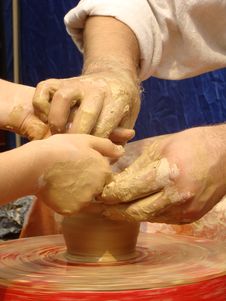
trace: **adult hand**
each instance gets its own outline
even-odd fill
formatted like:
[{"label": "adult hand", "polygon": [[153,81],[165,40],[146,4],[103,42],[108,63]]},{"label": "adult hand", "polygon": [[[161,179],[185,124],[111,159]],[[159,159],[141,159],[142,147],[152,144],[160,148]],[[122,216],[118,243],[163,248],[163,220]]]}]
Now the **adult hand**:
[{"label": "adult hand", "polygon": [[106,204],[111,205],[105,207],[105,215],[116,220],[121,220],[126,219],[140,221],[160,222],[176,224],[190,223],[200,218],[214,206],[226,193],[225,167],[226,161],[226,145],[225,141],[226,127],[225,125],[194,128],[182,132],[166,136],[157,137],[131,165],[119,174],[115,175],[113,181],[104,188],[102,198]]},{"label": "adult hand", "polygon": [[62,133],[66,131],[70,133],[81,133],[90,134],[101,137],[109,137],[113,142],[123,144],[134,136],[134,131],[128,130],[133,128],[140,108],[140,96],[138,85],[126,71],[111,71],[95,72],[83,76],[66,79],[49,79],[38,84],[33,100],[34,109],[37,116],[44,122],[49,124],[52,133]]},{"label": "adult hand", "polygon": [[65,134],[63,135],[54,135],[44,140],[32,142],[32,146],[37,166],[35,173],[39,175],[38,186],[36,194],[44,200],[47,205],[55,211],[61,214],[66,215],[74,214],[91,202],[94,197],[101,194],[104,186],[111,176],[110,164],[105,156],[114,159],[118,159],[124,152],[123,148],[114,144],[109,140],[104,138],[95,137],[88,135],[79,135]]},{"label": "adult hand", "polygon": [[36,116],[34,114],[32,103],[32,98],[34,94],[35,89],[31,87],[23,85],[16,84],[2,80],[0,80],[0,87],[1,91],[0,98],[0,128],[6,130],[12,131],[17,133],[30,139],[30,140],[43,138],[46,134],[48,130],[48,126],[44,123]]}]

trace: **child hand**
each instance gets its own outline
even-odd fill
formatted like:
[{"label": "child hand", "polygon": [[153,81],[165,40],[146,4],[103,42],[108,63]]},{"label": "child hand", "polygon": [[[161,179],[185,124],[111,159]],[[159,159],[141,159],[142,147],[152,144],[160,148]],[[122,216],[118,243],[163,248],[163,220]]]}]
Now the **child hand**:
[{"label": "child hand", "polygon": [[64,134],[62,135],[55,135],[41,141],[34,142],[36,148],[34,151],[39,154],[36,159],[38,158],[39,165],[42,171],[41,175],[38,180],[39,184],[37,195],[41,196],[47,205],[57,212],[64,215],[72,215],[90,203],[94,197],[101,194],[104,186],[111,176],[111,171],[109,163],[106,157],[117,159],[124,153],[122,146],[117,146],[107,139],[83,134]]}]

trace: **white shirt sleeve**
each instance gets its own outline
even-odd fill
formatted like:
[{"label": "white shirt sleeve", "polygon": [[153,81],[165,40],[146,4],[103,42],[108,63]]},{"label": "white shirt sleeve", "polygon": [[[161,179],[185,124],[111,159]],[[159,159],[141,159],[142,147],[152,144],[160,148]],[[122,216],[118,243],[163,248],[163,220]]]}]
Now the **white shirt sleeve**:
[{"label": "white shirt sleeve", "polygon": [[144,80],[152,75],[160,78],[171,79],[180,79],[197,75],[209,71],[225,67],[226,65],[226,0],[172,0],[168,1],[164,0],[83,0],[65,16],[65,22],[68,32],[77,46],[82,52],[83,46],[83,30],[87,17],[96,15],[105,16],[112,16],[128,25],[135,34],[139,43],[141,54],[141,64],[140,78]]}]

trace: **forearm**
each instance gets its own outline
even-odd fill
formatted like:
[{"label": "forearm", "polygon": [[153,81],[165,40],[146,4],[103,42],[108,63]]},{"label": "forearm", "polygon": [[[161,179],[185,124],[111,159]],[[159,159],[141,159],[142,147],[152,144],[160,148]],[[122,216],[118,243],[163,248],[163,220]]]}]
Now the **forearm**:
[{"label": "forearm", "polygon": [[[226,26],[226,2],[217,0],[172,1],[130,0],[117,0],[111,1],[105,0],[95,1],[83,0],[65,16],[65,22],[67,29],[73,40],[81,51],[84,49],[84,29],[87,20],[92,16],[108,16],[106,19],[114,18],[121,21],[124,26],[128,26],[137,38],[140,50],[140,70],[139,77],[143,80],[153,75],[165,79],[179,79],[190,77],[226,66],[226,53],[224,29]],[[114,38],[107,34],[103,44],[103,48],[107,47],[111,44],[112,48],[109,47],[110,53],[115,49]],[[101,32],[107,30],[108,26],[104,22]],[[122,44],[129,38],[126,35],[125,39],[121,40]],[[111,33],[114,27],[110,27]],[[96,40],[96,34],[92,37]],[[117,31],[118,35],[123,33]]]},{"label": "forearm", "polygon": [[83,73],[87,74],[99,71],[105,71],[120,70],[125,71],[131,75],[136,80],[137,80],[139,69],[139,59],[140,55],[138,42],[132,30],[125,24],[112,17],[89,17],[86,23],[84,33],[84,64]]},{"label": "forearm", "polygon": [[13,125],[19,124],[23,122],[24,121],[20,119],[23,118],[22,110],[24,109],[22,106],[20,99],[24,99],[27,103],[31,102],[34,92],[34,88],[28,86],[16,84],[8,81],[2,80],[0,78],[0,128],[6,130],[13,130]]},{"label": "forearm", "polygon": [[[2,153],[0,155],[0,193],[0,203],[1,205],[9,202],[23,196],[30,194],[34,194],[36,191],[38,186],[39,170],[36,163],[37,162],[36,153],[34,150],[33,151],[31,145],[38,142],[30,142],[30,143],[16,149]],[[41,162],[38,163],[41,164]]]}]

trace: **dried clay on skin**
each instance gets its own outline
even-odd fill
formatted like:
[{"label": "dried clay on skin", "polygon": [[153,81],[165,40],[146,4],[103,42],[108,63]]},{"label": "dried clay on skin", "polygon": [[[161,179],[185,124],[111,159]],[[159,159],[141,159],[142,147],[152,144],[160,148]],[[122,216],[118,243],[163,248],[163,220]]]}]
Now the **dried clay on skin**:
[{"label": "dried clay on skin", "polygon": [[84,160],[72,161],[55,163],[41,178],[39,182],[43,186],[41,189],[44,199],[49,206],[58,213],[65,215],[69,215],[77,212],[91,201],[93,196],[95,196],[101,193],[105,184],[106,180],[110,177],[111,173],[106,159],[106,164],[100,164],[99,160],[95,160],[91,157]]}]

